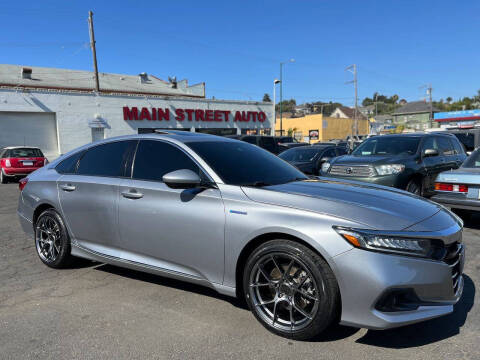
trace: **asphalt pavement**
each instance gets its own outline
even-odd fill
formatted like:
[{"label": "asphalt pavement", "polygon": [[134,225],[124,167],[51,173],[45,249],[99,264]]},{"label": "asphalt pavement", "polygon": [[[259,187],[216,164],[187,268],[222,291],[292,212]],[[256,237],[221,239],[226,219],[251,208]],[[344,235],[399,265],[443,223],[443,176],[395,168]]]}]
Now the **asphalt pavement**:
[{"label": "asphalt pavement", "polygon": [[451,315],[422,323],[387,331],[376,331],[337,326],[318,339],[306,342],[293,341],[273,335],[261,326],[241,303],[220,295],[209,289],[139,272],[87,261],[79,261],[72,269],[54,270],[43,265],[36,255],[33,241],[22,232],[17,219],[16,210],[18,195],[18,184],[0,185],[0,359],[255,359],[480,359],[480,308],[475,298],[480,281],[480,215],[465,224],[464,239],[467,248],[464,295]]}]

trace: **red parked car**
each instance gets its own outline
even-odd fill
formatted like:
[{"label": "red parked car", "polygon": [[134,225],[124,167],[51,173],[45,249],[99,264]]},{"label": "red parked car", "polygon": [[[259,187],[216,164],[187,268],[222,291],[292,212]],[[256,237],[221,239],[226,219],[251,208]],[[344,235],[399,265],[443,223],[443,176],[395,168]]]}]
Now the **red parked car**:
[{"label": "red parked car", "polygon": [[48,163],[47,159],[39,148],[21,146],[16,147],[7,147],[0,150],[0,181],[2,184],[6,183],[11,179],[17,179],[25,176]]}]

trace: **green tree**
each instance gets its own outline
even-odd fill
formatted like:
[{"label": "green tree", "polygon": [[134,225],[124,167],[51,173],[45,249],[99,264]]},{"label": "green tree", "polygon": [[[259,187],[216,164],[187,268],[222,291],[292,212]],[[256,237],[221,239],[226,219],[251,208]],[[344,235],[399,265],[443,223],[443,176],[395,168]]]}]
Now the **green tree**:
[{"label": "green tree", "polygon": [[266,102],[272,102],[268,93],[265,93],[263,97],[263,100],[261,101]]}]

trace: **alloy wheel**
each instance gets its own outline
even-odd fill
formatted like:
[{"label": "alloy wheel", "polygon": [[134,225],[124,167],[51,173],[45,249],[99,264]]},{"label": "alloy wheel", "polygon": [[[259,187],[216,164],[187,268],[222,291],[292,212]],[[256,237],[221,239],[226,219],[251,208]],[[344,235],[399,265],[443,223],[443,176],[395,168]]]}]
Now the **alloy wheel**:
[{"label": "alloy wheel", "polygon": [[317,284],[314,277],[303,262],[292,254],[278,252],[266,255],[258,260],[250,273],[249,294],[253,302],[255,312],[268,324],[275,328],[285,331],[295,331],[303,329],[310,325],[318,311],[320,298],[319,285],[323,287],[323,283]]},{"label": "alloy wheel", "polygon": [[62,246],[61,235],[61,231],[60,226],[55,218],[49,215],[46,215],[41,217],[36,226],[36,245],[37,251],[42,260],[46,262],[54,262],[58,257],[61,251]]}]

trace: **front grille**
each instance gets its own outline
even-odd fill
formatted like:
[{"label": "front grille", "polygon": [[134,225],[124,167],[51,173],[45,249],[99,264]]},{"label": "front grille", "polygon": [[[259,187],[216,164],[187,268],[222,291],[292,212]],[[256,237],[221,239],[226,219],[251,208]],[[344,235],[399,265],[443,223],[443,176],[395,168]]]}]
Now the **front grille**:
[{"label": "front grille", "polygon": [[452,281],[454,294],[457,294],[459,285],[463,270],[462,266],[463,262],[462,260],[463,252],[463,245],[457,242],[449,245],[446,249],[447,251],[444,260],[449,266],[451,268],[452,276]]},{"label": "front grille", "polygon": [[357,166],[343,165],[332,165],[329,173],[332,175],[345,176],[368,177],[372,177],[375,175],[375,171],[373,167],[366,165]]}]

